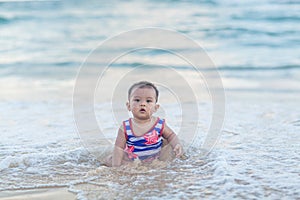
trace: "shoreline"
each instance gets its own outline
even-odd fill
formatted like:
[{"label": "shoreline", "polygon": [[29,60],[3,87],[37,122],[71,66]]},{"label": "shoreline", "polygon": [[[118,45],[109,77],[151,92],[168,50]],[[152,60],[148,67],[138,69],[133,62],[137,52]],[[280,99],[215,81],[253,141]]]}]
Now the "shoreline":
[{"label": "shoreline", "polygon": [[45,188],[41,189],[32,189],[18,190],[2,191],[0,194],[0,200],[41,200],[39,199],[48,200],[58,199],[65,200],[74,200],[76,199],[76,195],[68,191],[68,188]]}]

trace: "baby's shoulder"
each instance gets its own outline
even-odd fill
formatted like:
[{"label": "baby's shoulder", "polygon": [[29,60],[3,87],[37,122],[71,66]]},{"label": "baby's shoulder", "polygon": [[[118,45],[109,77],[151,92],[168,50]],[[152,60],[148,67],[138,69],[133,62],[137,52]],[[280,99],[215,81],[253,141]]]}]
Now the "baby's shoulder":
[{"label": "baby's shoulder", "polygon": [[124,126],[122,124],[119,128],[119,131],[120,129],[123,133],[124,131]]}]

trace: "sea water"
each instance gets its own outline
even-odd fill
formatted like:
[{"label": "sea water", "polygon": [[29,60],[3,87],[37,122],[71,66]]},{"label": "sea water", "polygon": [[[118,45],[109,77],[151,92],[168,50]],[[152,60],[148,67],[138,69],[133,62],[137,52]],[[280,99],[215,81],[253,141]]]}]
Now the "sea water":
[{"label": "sea water", "polygon": [[[159,1],[101,2],[90,1],[0,1],[0,10],[0,191],[9,191],[49,187],[66,187],[80,199],[122,198],[181,199],[229,199],[233,198],[242,199],[296,199],[300,197],[300,144],[299,130],[300,124],[299,94],[300,90],[300,60],[299,53],[300,17],[299,13],[300,5],[298,1],[273,0],[238,2],[224,0],[216,1]],[[197,127],[194,137],[185,148],[187,156],[185,160],[178,159],[165,163],[155,163],[146,167],[137,161],[130,167],[115,169],[104,167],[101,160],[89,151],[77,130],[74,118],[72,97],[77,73],[91,51],[99,46],[105,40],[123,32],[144,27],[156,27],[178,31],[193,39],[206,51],[219,71],[226,95],[224,124],[215,147],[207,156],[203,157],[201,146],[211,123],[212,103],[209,92],[192,70],[178,59],[171,58],[166,52],[151,50],[129,55],[111,65],[109,73],[106,77],[108,82],[119,74],[123,74],[138,64],[148,64],[154,60],[160,64],[170,66],[187,80],[195,92],[199,117],[190,122]],[[109,99],[104,98],[109,92],[110,85],[100,88],[102,93],[95,96],[95,114],[105,136],[105,146],[99,145],[98,152],[100,157],[104,158],[108,145],[112,146],[120,122],[112,114],[111,105],[115,105],[116,113],[126,111],[124,93],[117,104],[112,104]],[[166,117],[169,124],[178,134],[181,139],[189,142],[187,133],[181,133],[181,105],[191,105],[191,102],[178,102],[167,89],[161,86],[162,92],[160,102],[162,108],[158,114]],[[107,51],[108,55],[124,48],[120,45]],[[181,84],[176,78],[168,77],[169,82]],[[94,63],[93,69],[97,71],[103,63]],[[155,82],[160,82],[160,74]],[[143,77],[144,73],[136,75]]]}]

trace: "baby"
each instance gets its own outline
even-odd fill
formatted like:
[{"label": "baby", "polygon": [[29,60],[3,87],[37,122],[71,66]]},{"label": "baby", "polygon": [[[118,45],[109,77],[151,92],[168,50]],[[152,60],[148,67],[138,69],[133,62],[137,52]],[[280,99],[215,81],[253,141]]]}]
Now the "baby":
[{"label": "baby", "polygon": [[168,127],[164,119],[153,116],[153,114],[159,109],[159,105],[157,104],[159,92],[155,85],[146,81],[142,81],[132,85],[128,92],[128,101],[126,104],[128,110],[132,112],[133,118],[123,121],[123,125],[119,129],[114,148],[112,158],[107,165],[118,166],[139,158],[143,162],[150,162],[155,159],[163,159],[163,154],[162,149],[163,145],[170,144],[177,158],[183,155],[183,149],[176,134]]}]

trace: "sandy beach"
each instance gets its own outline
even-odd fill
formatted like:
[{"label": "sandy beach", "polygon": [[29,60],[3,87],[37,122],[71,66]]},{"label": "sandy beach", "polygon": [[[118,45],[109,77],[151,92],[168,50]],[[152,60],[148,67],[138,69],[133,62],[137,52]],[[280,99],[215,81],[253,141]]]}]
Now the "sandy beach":
[{"label": "sandy beach", "polygon": [[75,195],[67,191],[67,189],[59,188],[45,188],[43,189],[21,190],[1,192],[0,197],[1,200],[42,200],[40,199],[47,200],[52,200],[56,199],[67,200],[72,200],[77,199]]}]

